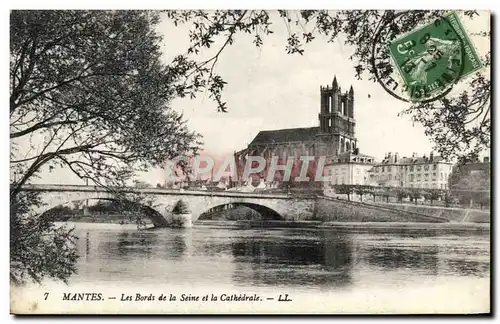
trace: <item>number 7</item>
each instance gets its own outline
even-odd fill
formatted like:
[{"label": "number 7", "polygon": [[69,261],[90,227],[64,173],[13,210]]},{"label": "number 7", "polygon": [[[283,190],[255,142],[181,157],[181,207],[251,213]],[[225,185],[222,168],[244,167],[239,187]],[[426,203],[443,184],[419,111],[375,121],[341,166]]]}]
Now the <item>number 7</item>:
[{"label": "number 7", "polygon": [[43,294],[45,295],[45,299],[43,300],[47,300],[49,294],[50,293],[46,292]]}]

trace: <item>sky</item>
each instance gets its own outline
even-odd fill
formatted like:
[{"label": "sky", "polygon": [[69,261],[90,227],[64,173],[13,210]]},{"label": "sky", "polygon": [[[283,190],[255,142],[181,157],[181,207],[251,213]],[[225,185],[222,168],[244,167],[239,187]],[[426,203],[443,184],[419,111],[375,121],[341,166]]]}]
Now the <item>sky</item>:
[{"label": "sky", "polygon": [[[276,19],[272,27],[274,34],[263,37],[264,45],[258,49],[252,42],[252,36],[237,34],[233,45],[226,47],[220,57],[214,71],[223,77],[227,83],[222,98],[227,102],[228,113],[217,112],[216,104],[208,97],[208,93],[199,93],[196,99],[180,98],[174,99],[171,104],[172,108],[183,113],[188,122],[188,127],[203,135],[203,152],[220,159],[246,147],[260,130],[318,126],[318,116],[320,105],[320,86],[330,85],[335,75],[343,91],[347,91],[352,84],[354,91],[354,116],[356,120],[356,135],[361,153],[373,156],[380,161],[387,152],[397,152],[402,156],[410,156],[414,151],[420,155],[429,154],[434,144],[424,135],[423,127],[412,122],[409,116],[398,116],[399,112],[408,107],[406,103],[392,97],[377,83],[368,80],[366,75],[362,81],[355,78],[354,63],[349,58],[353,51],[351,47],[344,45],[341,37],[331,43],[320,36],[306,46],[304,55],[290,55],[285,52],[287,29],[280,19]],[[177,55],[185,53],[188,46],[189,26],[183,25],[176,27],[167,19],[163,19],[157,29],[163,37],[163,59],[167,65]],[[70,183],[81,184],[82,180],[64,170],[42,175],[36,182],[47,183]],[[161,169],[140,174],[139,178],[154,185],[159,182],[163,183],[164,173]],[[213,44],[212,50],[201,53],[199,59],[208,58],[221,47],[222,39]],[[489,28],[489,19],[482,19],[483,25],[466,26],[468,31]],[[480,53],[488,49],[489,44],[479,44],[472,38]]]}]

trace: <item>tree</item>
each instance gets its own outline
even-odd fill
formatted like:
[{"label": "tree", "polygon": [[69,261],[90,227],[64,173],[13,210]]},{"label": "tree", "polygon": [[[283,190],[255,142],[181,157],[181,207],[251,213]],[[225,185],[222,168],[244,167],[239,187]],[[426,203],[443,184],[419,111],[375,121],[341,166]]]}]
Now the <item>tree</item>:
[{"label": "tree", "polygon": [[335,192],[335,193],[340,194],[346,194],[347,196],[347,198],[350,202],[350,196],[353,192],[353,187],[349,185],[343,184],[338,184],[334,186]]},{"label": "tree", "polygon": [[177,214],[185,214],[190,213],[187,203],[182,200],[178,200],[172,211],[172,213]]},{"label": "tree", "polygon": [[466,204],[473,208],[474,202],[478,202],[481,206],[487,204],[490,198],[490,181],[489,172],[485,172],[477,170],[473,170],[466,174],[461,176],[457,183],[452,186],[451,190],[454,196],[456,196],[462,204]]},{"label": "tree", "polygon": [[382,187],[381,196],[382,196],[386,198],[386,203],[389,203],[389,198],[391,195],[391,188],[389,187],[384,187],[383,189]]},{"label": "tree", "polygon": [[199,135],[188,130],[182,115],[171,110],[168,103],[176,94],[175,83],[185,71],[162,64],[161,39],[155,30],[159,20],[158,13],[142,11],[23,11],[11,11],[10,20],[10,133],[11,153],[10,167],[13,174],[10,185],[11,219],[11,278],[20,281],[30,277],[37,282],[45,275],[65,280],[73,273],[76,256],[72,232],[53,226],[29,213],[28,206],[37,204],[36,197],[22,192],[22,186],[44,171],[49,171],[59,167],[67,168],[81,178],[112,190],[111,186],[123,186],[135,171],[162,165],[166,160],[185,154],[195,154],[200,144]]},{"label": "tree", "polygon": [[430,201],[431,205],[433,205],[433,201],[436,200],[437,200],[441,197],[441,193],[440,190],[434,189],[428,189],[430,190],[426,190],[423,194],[425,199]]},{"label": "tree", "polygon": [[454,198],[452,196],[450,191],[448,190],[444,190],[442,191],[442,195],[441,197],[445,204],[445,207],[449,207],[451,202],[452,204],[454,200]]},{"label": "tree", "polygon": [[408,197],[410,193],[409,192],[406,188],[397,188],[395,191],[396,196],[399,202],[402,203],[404,198]]},{"label": "tree", "polygon": [[414,201],[415,205],[419,204],[418,203],[418,199],[420,199],[422,194],[421,190],[417,188],[411,188],[409,192],[409,196],[412,201]]},{"label": "tree", "polygon": [[198,135],[188,130],[181,115],[169,109],[168,103],[175,95],[174,83],[178,75],[161,61],[160,38],[154,30],[160,19],[157,13],[142,11],[12,11],[10,29],[10,110],[11,168],[19,178],[11,183],[11,197],[15,196],[23,185],[44,168],[49,171],[57,167],[67,167],[82,179],[88,179],[101,186],[123,185],[135,170],[143,170],[157,166],[176,156],[195,152],[200,144]]},{"label": "tree", "polygon": [[76,265],[77,255],[75,245],[77,238],[71,229],[61,226],[57,227],[49,217],[40,217],[30,212],[33,205],[40,206],[41,202],[36,192],[20,192],[10,203],[10,280],[16,284],[22,284],[30,280],[40,283],[44,277],[54,278],[67,282],[70,276],[76,272]]},{"label": "tree", "polygon": [[355,185],[354,188],[354,192],[358,195],[360,196],[360,200],[363,201],[363,195],[371,192],[370,188],[369,186],[361,185]]},{"label": "tree", "polygon": [[[325,39],[329,42],[335,41],[339,35],[343,34],[345,44],[353,48],[355,52],[351,57],[355,74],[358,79],[366,77],[376,83],[376,69],[382,78],[389,76],[393,71],[387,51],[380,54],[376,63],[372,58],[372,52],[374,41],[384,45],[397,37],[413,30],[422,24],[435,22],[447,12],[436,10],[431,11],[417,10],[394,11],[362,10],[329,11],[323,10],[305,10],[295,11],[279,10],[275,12],[260,10],[218,10],[214,11],[192,10],[173,11],[166,11],[165,16],[176,25],[190,24],[190,44],[185,55],[180,55],[175,58],[172,64],[175,68],[187,71],[183,83],[176,88],[180,96],[194,96],[200,91],[209,90],[210,96],[217,102],[219,111],[228,111],[227,103],[221,98],[225,83],[222,77],[214,72],[217,62],[224,49],[233,44],[240,33],[254,35],[253,42],[257,48],[264,46],[265,37],[273,33],[273,28],[277,22],[285,24],[288,32],[284,48],[286,54],[305,55],[307,44],[318,39]],[[491,84],[489,72],[490,60],[489,50],[482,58],[486,72],[475,74],[468,84],[467,90],[460,92],[451,92],[444,97],[432,102],[411,104],[400,113],[409,116],[413,121],[422,124],[428,137],[432,139],[439,154],[449,160],[456,157],[465,160],[490,147],[491,123],[490,118],[491,96]],[[206,59],[197,59],[204,50],[217,46],[217,40],[221,44],[213,57]],[[475,11],[463,11],[467,19],[476,19],[480,15]],[[490,30],[473,35],[480,37],[490,37]]]}]

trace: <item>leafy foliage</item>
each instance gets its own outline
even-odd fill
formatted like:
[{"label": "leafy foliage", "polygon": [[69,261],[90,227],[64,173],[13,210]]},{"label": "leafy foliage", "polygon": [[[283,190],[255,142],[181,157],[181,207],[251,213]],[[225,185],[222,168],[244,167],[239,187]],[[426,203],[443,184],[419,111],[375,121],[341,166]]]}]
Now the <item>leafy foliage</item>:
[{"label": "leafy foliage", "polygon": [[489,172],[469,172],[468,174],[462,175],[456,183],[452,185],[451,191],[454,197],[455,197],[463,204],[472,206],[476,202],[482,207],[490,204],[490,196],[491,198],[490,189],[490,177]]},{"label": "leafy foliage", "polygon": [[343,194],[347,195],[348,200],[350,200],[350,196],[353,192],[353,186],[342,184],[338,184],[334,186],[335,193],[339,194]]},{"label": "leafy foliage", "polygon": [[41,204],[37,192],[20,192],[13,201],[11,198],[10,215],[10,275],[11,281],[17,284],[22,284],[30,280],[40,283],[44,277],[54,278],[67,282],[70,276],[76,272],[77,253],[75,244],[77,239],[72,229],[68,229],[64,226],[56,227],[50,219],[33,215],[30,211],[32,206]]},{"label": "leafy foliage", "polygon": [[429,189],[425,191],[424,191],[423,195],[425,199],[430,201],[432,206],[433,201],[437,200],[441,197],[441,193],[440,190],[436,189]]},{"label": "leafy foliage", "polygon": [[372,188],[370,186],[360,185],[355,185],[353,189],[354,193],[355,193],[360,196],[360,200],[362,201],[363,200],[363,196],[364,194],[368,194],[372,192]]},{"label": "leafy foliage", "polygon": [[[388,51],[381,51],[373,61],[372,54],[374,40],[383,45],[423,24],[432,22],[444,15],[446,11],[407,10],[403,11],[351,10],[332,11],[322,10],[302,10],[298,11],[280,10],[276,12],[261,10],[218,10],[214,11],[192,10],[174,11],[166,11],[166,17],[176,25],[183,24],[190,24],[190,44],[186,54],[177,56],[172,65],[185,80],[176,86],[177,95],[195,97],[197,92],[207,90],[218,105],[218,110],[226,112],[228,108],[221,96],[225,83],[222,77],[213,72],[221,53],[229,45],[234,44],[237,34],[253,34],[255,47],[264,47],[266,36],[272,34],[274,25],[280,23],[285,24],[288,34],[284,42],[284,53],[304,55],[306,51],[306,45],[321,36],[332,43],[342,33],[345,44],[353,48],[354,52],[350,58],[353,62],[355,76],[359,79],[366,77],[376,83],[376,69],[381,78],[385,80],[394,70],[388,58]],[[466,161],[475,154],[490,147],[491,123],[490,118],[491,94],[491,83],[489,73],[476,73],[467,89],[459,94],[450,93],[445,97],[434,102],[413,104],[400,113],[423,125],[427,135],[434,141],[436,150],[446,159],[459,158]],[[197,60],[197,56],[205,49],[213,48],[221,38],[222,44],[214,56],[205,60]],[[475,11],[463,11],[467,19],[475,19],[479,14]],[[490,67],[490,52],[483,57],[483,66]],[[490,31],[483,31],[476,36],[490,37]]]},{"label": "leafy foliage", "polygon": [[11,196],[16,195],[23,184],[27,182],[45,166],[50,170],[59,167],[66,167],[82,178],[103,186],[121,185],[132,175],[133,171],[161,165],[167,160],[176,156],[196,152],[199,145],[199,136],[187,129],[183,116],[169,109],[168,102],[175,94],[174,82],[178,76],[161,61],[160,38],[154,30],[160,19],[157,13],[142,11],[12,11],[10,30],[10,109],[11,169],[16,175],[12,185]]},{"label": "leafy foliage", "polygon": [[410,195],[410,191],[408,189],[404,188],[396,188],[395,190],[395,194],[400,203],[402,203],[403,199],[409,196]]},{"label": "leafy foliage", "polygon": [[186,214],[190,213],[190,211],[186,202],[182,200],[179,200],[174,207],[172,211],[172,213],[177,214]]}]

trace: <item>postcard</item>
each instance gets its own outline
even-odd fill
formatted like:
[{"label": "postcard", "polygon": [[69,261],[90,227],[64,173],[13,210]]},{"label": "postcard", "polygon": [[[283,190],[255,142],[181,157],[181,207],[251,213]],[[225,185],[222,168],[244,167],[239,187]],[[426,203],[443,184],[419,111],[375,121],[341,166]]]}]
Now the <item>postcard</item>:
[{"label": "postcard", "polygon": [[10,312],[17,315],[54,314],[334,314],[489,314],[491,310],[491,151],[491,21],[490,11],[431,10],[11,10],[10,19]]}]

